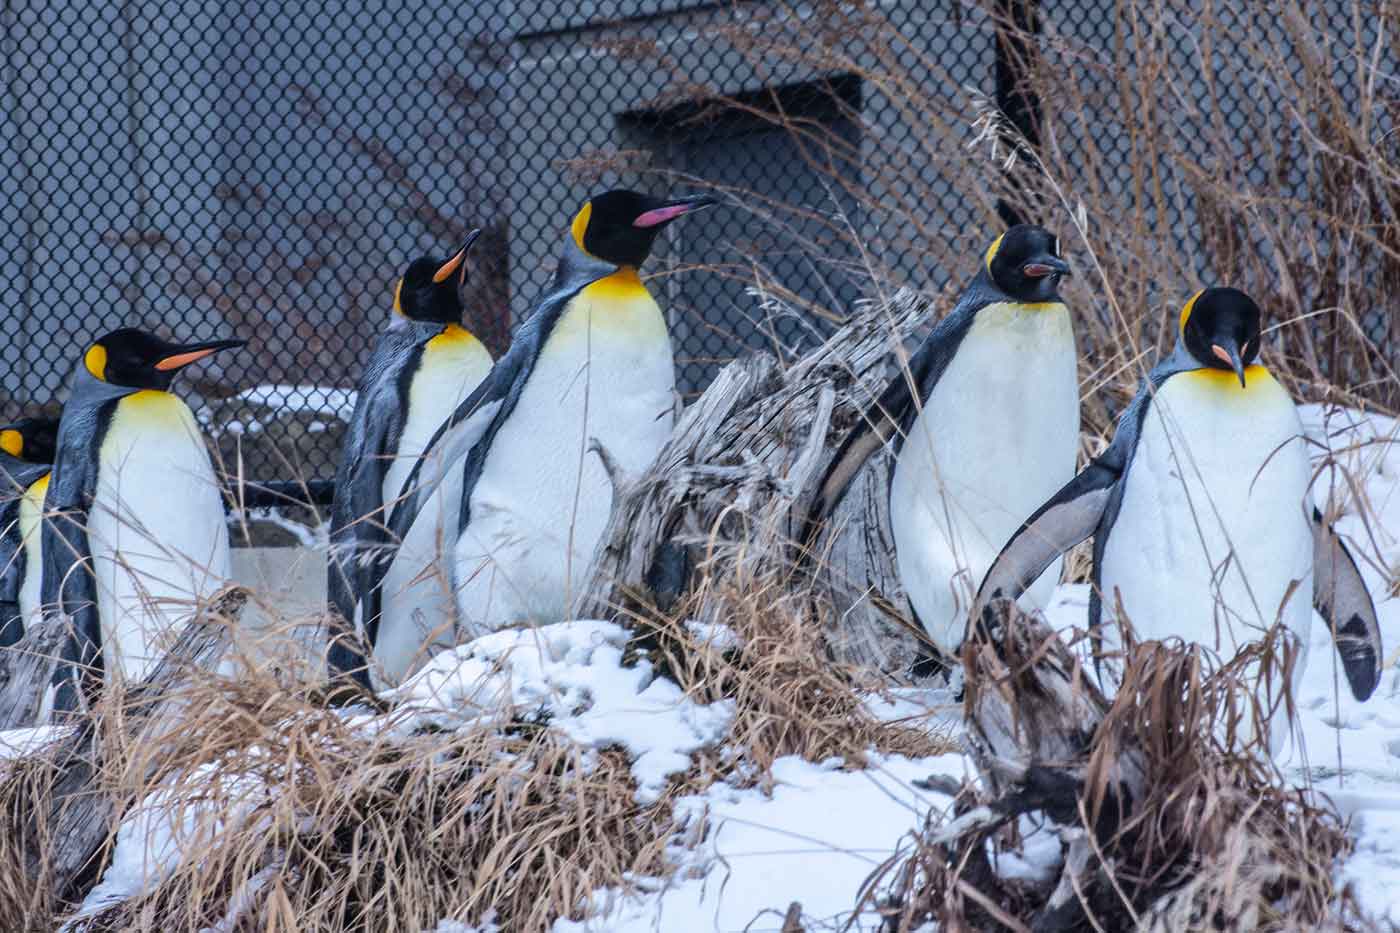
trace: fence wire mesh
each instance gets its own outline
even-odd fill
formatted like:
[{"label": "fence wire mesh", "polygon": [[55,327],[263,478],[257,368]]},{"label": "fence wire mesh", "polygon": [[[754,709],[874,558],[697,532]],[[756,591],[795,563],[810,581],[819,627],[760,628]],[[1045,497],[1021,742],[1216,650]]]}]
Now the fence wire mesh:
[{"label": "fence wire mesh", "polygon": [[[250,345],[191,374],[184,384],[223,454],[251,480],[329,480],[358,371],[388,314],[397,273],[418,254],[444,254],[474,226],[486,228],[473,256],[468,322],[497,353],[548,281],[570,219],[591,191],[617,185],[688,191],[711,186],[727,194],[725,206],[671,232],[654,262],[655,288],[670,317],[681,391],[696,394],[728,358],[759,345],[789,352],[818,337],[875,282],[937,288],[969,271],[966,257],[985,247],[1004,196],[968,171],[964,151],[984,134],[986,109],[1007,102],[1007,56],[997,40],[999,19],[1027,24],[1050,63],[1091,70],[1107,62],[1123,29],[1123,3],[1099,0],[788,5],[486,0],[466,5],[420,0],[362,4],[332,0],[125,0],[107,5],[11,0],[3,6],[4,101],[0,116],[0,282],[6,294],[0,382],[7,414],[56,408],[86,341],[117,326],[143,326],[180,339],[244,336]],[[1111,110],[1113,71],[1103,70],[1102,133],[1063,132],[1064,157],[1108,185],[1130,188],[1131,115]],[[1173,201],[1166,219],[1190,239],[1192,218]],[[1200,41],[1187,22],[1171,40],[1188,56]],[[1242,127],[1250,120],[1251,89],[1232,88]],[[752,293],[757,281],[785,300],[778,313]],[[1388,320],[1372,317],[1373,338],[1384,338]]]}]

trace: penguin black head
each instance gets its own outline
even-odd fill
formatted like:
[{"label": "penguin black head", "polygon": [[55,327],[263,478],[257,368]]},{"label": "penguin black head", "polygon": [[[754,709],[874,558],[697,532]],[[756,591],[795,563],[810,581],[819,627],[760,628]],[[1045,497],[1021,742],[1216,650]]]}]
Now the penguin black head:
[{"label": "penguin black head", "polygon": [[129,388],[167,390],[178,371],[188,365],[219,351],[243,346],[247,341],[226,340],[184,344],[175,344],[138,329],[124,328],[109,333],[95,341],[84,354],[84,366],[93,377],[110,384]]},{"label": "penguin black head", "polygon": [[58,427],[58,420],[45,418],[27,418],[0,427],[0,450],[17,459],[32,463],[46,464],[54,462]]},{"label": "penguin black head", "polygon": [[1248,295],[1236,289],[1227,287],[1214,287],[1199,291],[1187,301],[1180,315],[1180,337],[1193,358],[1204,366],[1234,372],[1243,388],[1246,383],[1245,369],[1257,358],[1260,346],[1261,310]]},{"label": "penguin black head", "polygon": [[572,234],[576,244],[586,253],[615,265],[637,267],[646,260],[661,229],[678,217],[716,203],[716,199],[708,195],[662,200],[628,190],[616,189],[594,196],[584,205],[573,221]]},{"label": "penguin black head", "polygon": [[1031,303],[1059,301],[1058,287],[1062,277],[1070,274],[1070,266],[1059,256],[1059,239],[1040,226],[1021,224],[1010,228],[993,243],[986,254],[985,265],[990,278],[999,289],[1018,302]]},{"label": "penguin black head", "polygon": [[469,233],[465,243],[451,258],[444,260],[429,256],[421,257],[410,264],[395,287],[394,311],[412,320],[448,324],[461,323],[462,307],[459,293],[467,278],[467,265],[465,258],[481,231],[477,229]]}]

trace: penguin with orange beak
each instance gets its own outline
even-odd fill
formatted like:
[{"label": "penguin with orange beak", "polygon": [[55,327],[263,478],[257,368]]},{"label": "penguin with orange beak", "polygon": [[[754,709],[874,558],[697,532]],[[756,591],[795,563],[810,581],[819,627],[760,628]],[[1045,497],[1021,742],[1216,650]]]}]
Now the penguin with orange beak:
[{"label": "penguin with orange beak", "polygon": [[452,562],[458,625],[467,637],[512,624],[546,623],[566,618],[606,525],[612,505],[612,484],[594,442],[625,472],[639,473],[650,464],[670,436],[674,414],[674,360],[665,315],[638,273],[663,232],[672,223],[716,203],[709,195],[662,199],[619,188],[588,198],[564,230],[554,282],[516,333],[510,348],[442,425],[402,487],[389,521],[389,540],[405,540],[441,482],[439,463],[451,464],[463,477]]},{"label": "penguin with orange beak", "polygon": [[[395,286],[392,312],[360,379],[356,406],[345,437],[337,473],[332,515],[328,589],[333,606],[346,623],[354,625],[372,649],[379,673],[393,685],[401,681],[434,645],[451,646],[456,629],[449,556],[456,538],[461,472],[453,469],[435,495],[424,503],[426,511],[383,569],[383,586],[369,586],[377,561],[387,559],[385,534],[388,508],[436,429],[491,370],[493,359],[483,344],[461,325],[463,314],[460,292],[467,279],[467,256],[480,231],[475,229],[457,252],[447,259],[425,256],[410,264]],[[346,647],[338,641],[331,646],[331,664],[338,669],[355,668],[359,659],[346,657]]]},{"label": "penguin with orange beak", "polygon": [[78,709],[100,675],[138,682],[155,666],[181,623],[230,578],[229,542],[221,492],[203,436],[188,406],[169,390],[179,371],[216,353],[244,345],[239,339],[175,344],[138,329],[120,329],[91,343],[77,366],[71,395],[62,412],[42,531],[42,608],[45,613],[61,613],[72,626],[46,704],[63,711]]}]

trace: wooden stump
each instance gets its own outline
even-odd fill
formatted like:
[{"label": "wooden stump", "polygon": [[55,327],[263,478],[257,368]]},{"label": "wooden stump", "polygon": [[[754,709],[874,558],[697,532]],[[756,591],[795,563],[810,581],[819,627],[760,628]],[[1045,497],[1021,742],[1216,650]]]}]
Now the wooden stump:
[{"label": "wooden stump", "polygon": [[688,588],[693,570],[703,562],[711,572],[721,566],[781,570],[825,586],[837,608],[828,635],[838,659],[891,670],[907,667],[917,649],[894,570],[887,502],[888,460],[874,457],[847,497],[841,512],[808,555],[798,541],[811,499],[833,450],[892,372],[893,349],[929,318],[931,302],[907,290],[884,304],[866,306],[824,344],[785,369],[769,354],[754,355],[731,362],[682,417],[670,439],[644,476],[624,477],[611,468],[615,490],[612,513],[575,606],[576,618],[611,618],[637,605],[666,607]]}]

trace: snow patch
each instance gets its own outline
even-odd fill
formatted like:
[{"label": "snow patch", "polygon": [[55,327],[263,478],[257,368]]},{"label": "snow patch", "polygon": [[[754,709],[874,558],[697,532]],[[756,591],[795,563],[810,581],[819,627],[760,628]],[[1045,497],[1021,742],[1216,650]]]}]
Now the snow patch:
[{"label": "snow patch", "polygon": [[[771,795],[757,788],[739,789],[722,783],[676,802],[679,819],[708,822],[711,831],[695,849],[680,854],[681,869],[669,884],[638,896],[612,890],[595,892],[598,914],[585,921],[557,920],[554,933],[655,933],[712,933],[716,931],[778,931],[783,925],[783,913],[791,902],[800,902],[806,928],[836,928],[850,920],[860,887],[867,877],[896,851],[906,835],[920,826],[931,811],[949,809],[948,796],[916,787],[914,782],[936,774],[961,779],[967,768],[961,754],[922,759],[873,755],[867,770],[843,771],[836,760],[815,765],[793,756],[774,762]],[[848,929],[874,932],[880,924],[866,915]]]},{"label": "snow patch", "polygon": [[628,668],[621,663],[630,632],[615,623],[585,620],[559,623],[532,629],[498,631],[436,656],[405,685],[384,695],[417,714],[414,718],[452,729],[480,719],[546,714],[550,725],[587,749],[623,746],[633,759],[632,772],[638,784],[637,800],[645,805],[658,799],[671,776],[689,769],[691,753],[723,739],[735,710],[729,700],[702,706],[687,698],[674,682],[654,676],[651,664],[643,660]]}]

